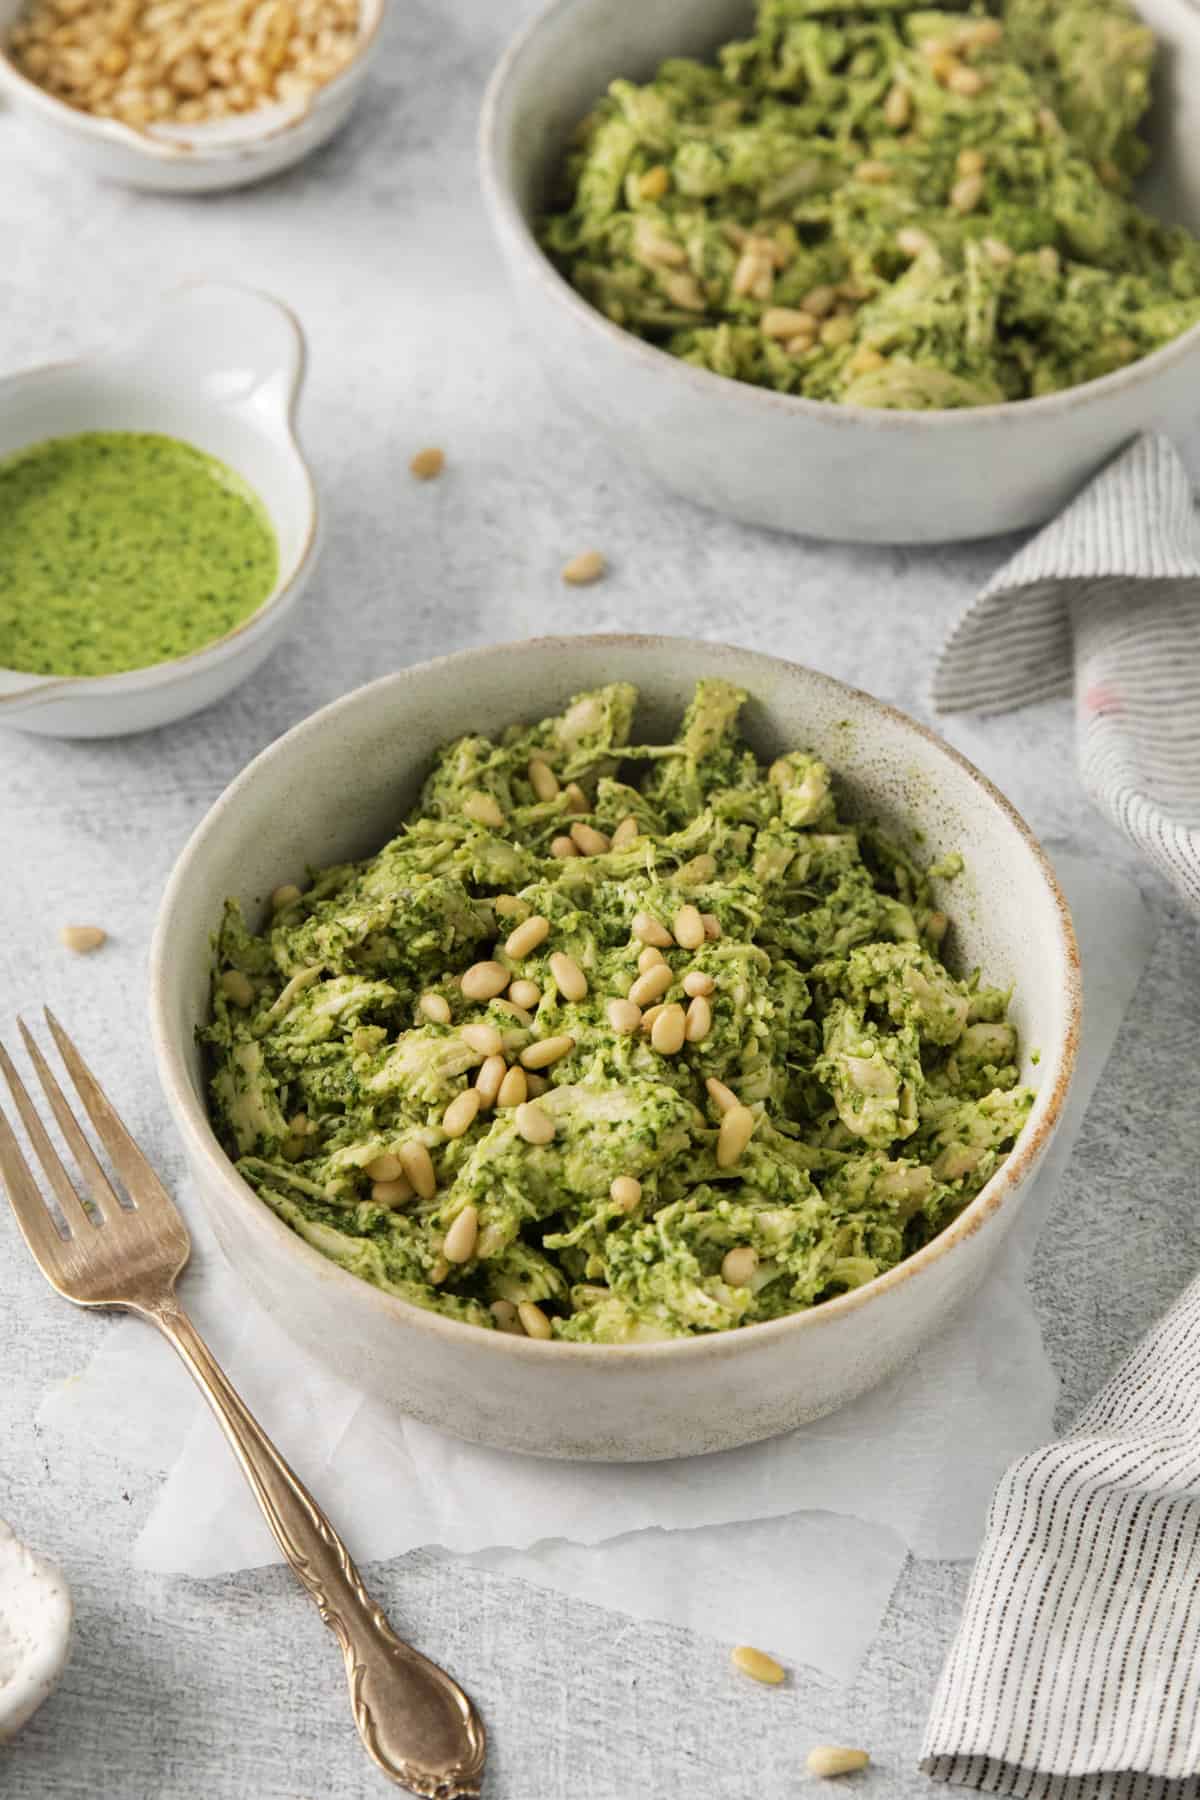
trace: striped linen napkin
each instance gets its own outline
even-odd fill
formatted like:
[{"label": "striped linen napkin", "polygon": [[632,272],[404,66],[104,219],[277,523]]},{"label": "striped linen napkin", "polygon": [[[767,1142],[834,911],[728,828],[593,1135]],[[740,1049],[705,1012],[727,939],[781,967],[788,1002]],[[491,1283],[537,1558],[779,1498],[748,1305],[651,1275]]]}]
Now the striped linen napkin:
[{"label": "striped linen napkin", "polygon": [[1061,516],[1043,529],[999,572],[950,634],[936,668],[931,698],[937,711],[999,712],[1075,691],[1079,769],[1088,795],[1198,909],[1200,905],[1200,544],[1189,481],[1176,449],[1162,436],[1142,436],[1106,467]]},{"label": "striped linen napkin", "polygon": [[939,1682],[920,1767],[934,1779],[1030,1800],[1195,1800],[1200,1791],[1200,1286],[1197,1280],[1154,1329],[1063,1440],[1027,1455],[1011,1468],[996,1491],[958,1636]]}]

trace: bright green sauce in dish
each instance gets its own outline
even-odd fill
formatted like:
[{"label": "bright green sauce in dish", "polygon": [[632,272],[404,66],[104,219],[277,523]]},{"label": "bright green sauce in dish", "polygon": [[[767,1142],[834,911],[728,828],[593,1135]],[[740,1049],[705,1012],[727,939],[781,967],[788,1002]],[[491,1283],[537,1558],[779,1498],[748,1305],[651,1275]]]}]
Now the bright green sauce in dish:
[{"label": "bright green sauce in dish", "polygon": [[223,463],[185,443],[159,434],[96,432],[48,440],[0,461],[0,666],[31,673],[94,676],[141,668],[188,654],[217,640],[256,610],[276,584],[279,548],[264,508],[256,493]]}]

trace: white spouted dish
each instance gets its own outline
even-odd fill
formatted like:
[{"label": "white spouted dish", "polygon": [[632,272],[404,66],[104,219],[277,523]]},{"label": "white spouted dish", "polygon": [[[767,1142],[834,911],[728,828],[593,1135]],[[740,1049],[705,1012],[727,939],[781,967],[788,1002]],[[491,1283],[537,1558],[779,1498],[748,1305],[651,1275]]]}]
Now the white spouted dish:
[{"label": "white spouted dish", "polygon": [[637,1343],[721,1331],[801,1311],[873,1279],[931,1240],[978,1193],[1010,1151],[1031,1108],[1005,991],[951,973],[940,958],[948,917],[934,905],[929,876],[954,874],[957,858],[925,870],[879,829],[839,818],[835,774],[800,748],[764,767],[738,735],[743,690],[711,678],[700,682],[673,743],[630,745],[637,690],[620,682],[578,696],[561,716],[451,743],[438,755],[413,814],[376,856],[285,881],[257,935],[230,901],[219,931],[208,1046],[212,1111],[223,1143],[261,1200],[322,1254],[385,1291],[483,1328],[578,1342]]}]

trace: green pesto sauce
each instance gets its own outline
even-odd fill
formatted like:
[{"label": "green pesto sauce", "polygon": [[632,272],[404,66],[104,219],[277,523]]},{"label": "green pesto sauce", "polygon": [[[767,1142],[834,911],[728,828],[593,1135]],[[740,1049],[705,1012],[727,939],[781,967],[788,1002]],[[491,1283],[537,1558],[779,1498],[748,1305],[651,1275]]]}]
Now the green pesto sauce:
[{"label": "green pesto sauce", "polygon": [[32,673],[93,677],[145,667],[189,654],[217,640],[252,614],[273,590],[278,570],[278,546],[264,507],[255,492],[225,464],[183,442],[163,435],[127,432],[91,432],[38,443],[0,462],[0,666]]}]

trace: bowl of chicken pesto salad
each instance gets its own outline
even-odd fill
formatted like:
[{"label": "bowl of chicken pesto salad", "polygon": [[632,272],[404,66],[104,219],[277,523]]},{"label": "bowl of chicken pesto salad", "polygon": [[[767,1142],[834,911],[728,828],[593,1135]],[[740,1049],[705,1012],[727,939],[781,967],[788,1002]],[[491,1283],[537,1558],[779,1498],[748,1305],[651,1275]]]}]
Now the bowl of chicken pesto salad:
[{"label": "bowl of chicken pesto salad", "polygon": [[1050,869],[1023,824],[982,777],[930,733],[864,694],[772,657],[680,640],[614,638],[539,641],[461,654],[387,677],[323,710],[263,753],[220,800],[182,856],[164,899],[152,960],[153,1025],[161,1076],[220,1241],[252,1289],[301,1343],[367,1392],[469,1438],[546,1455],[638,1459],[725,1447],[783,1430],[848,1400],[908,1357],[982,1278],[1058,1118],[1074,1055],[1079,988],[1071,923]]},{"label": "bowl of chicken pesto salad", "polygon": [[980,536],[1044,520],[1136,431],[1184,428],[1200,361],[1200,206],[1194,148],[1200,128],[1200,22],[1189,0],[1146,0],[1153,31],[1129,0],[996,0],[934,9],[893,0],[558,0],[511,48],[492,79],[481,128],[482,173],[490,210],[536,342],[558,392],[651,473],[690,498],[750,522],[832,538],[916,542]]}]

